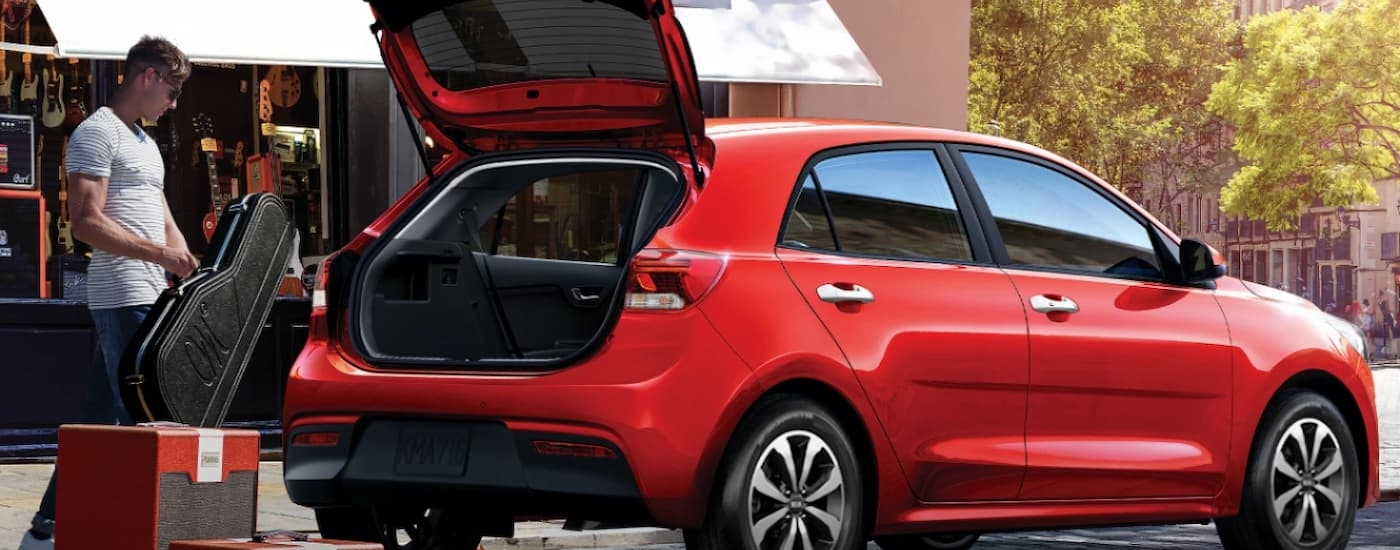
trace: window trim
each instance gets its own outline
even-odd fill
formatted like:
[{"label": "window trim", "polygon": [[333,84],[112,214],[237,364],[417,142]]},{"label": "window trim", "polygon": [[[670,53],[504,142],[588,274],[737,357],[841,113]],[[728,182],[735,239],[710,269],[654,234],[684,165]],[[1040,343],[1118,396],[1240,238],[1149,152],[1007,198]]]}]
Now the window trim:
[{"label": "window trim", "polygon": [[[975,203],[976,213],[982,224],[982,231],[998,266],[1006,270],[1086,276],[1104,279],[1142,282],[1211,289],[1217,288],[1213,280],[1197,284],[1185,284],[1181,279],[1181,269],[1178,257],[1180,244],[1170,238],[1162,228],[1099,184],[1063,164],[1034,155],[999,147],[955,142],[948,147],[963,187]],[[1037,266],[1012,263],[998,227],[977,181],[966,162],[964,155],[969,153],[1003,157],[1012,160],[1024,161],[1060,174],[1086,187],[1135,221],[1147,231],[1164,276],[1160,278],[1113,274],[1062,267]]]},{"label": "window trim", "polygon": [[[971,209],[974,205],[954,165],[954,158],[949,152],[945,143],[932,141],[894,141],[890,142],[874,142],[834,147],[818,151],[809,158],[798,173],[774,241],[775,248],[836,257],[868,259],[928,264],[997,267],[978,218]],[[954,199],[955,213],[969,246],[972,259],[923,258],[897,257],[840,250],[840,241],[827,198],[815,170],[816,166],[829,159],[860,154],[911,150],[932,152],[937,160],[946,184]],[[806,179],[810,174],[818,193],[837,250],[798,247],[784,244],[783,240],[792,211],[796,206]]]}]

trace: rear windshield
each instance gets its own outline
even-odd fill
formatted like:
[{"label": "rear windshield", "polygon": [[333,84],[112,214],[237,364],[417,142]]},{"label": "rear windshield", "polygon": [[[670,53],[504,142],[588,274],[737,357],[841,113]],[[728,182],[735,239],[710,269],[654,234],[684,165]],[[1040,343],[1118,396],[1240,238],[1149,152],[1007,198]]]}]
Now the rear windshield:
[{"label": "rear windshield", "polygon": [[607,1],[563,0],[468,0],[431,12],[413,23],[412,31],[421,53],[432,75],[439,85],[452,90],[464,90],[523,81],[564,78],[616,78],[667,81],[667,71],[651,23],[641,15]]}]

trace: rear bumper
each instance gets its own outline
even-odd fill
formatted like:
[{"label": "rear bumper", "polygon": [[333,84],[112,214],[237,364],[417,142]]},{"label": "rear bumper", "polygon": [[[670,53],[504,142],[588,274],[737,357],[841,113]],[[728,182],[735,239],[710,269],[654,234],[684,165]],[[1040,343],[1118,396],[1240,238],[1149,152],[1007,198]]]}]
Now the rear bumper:
[{"label": "rear bumper", "polygon": [[[655,523],[676,527],[697,527],[702,523],[715,466],[739,414],[730,409],[756,391],[751,371],[696,310],[670,315],[623,316],[608,343],[589,360],[555,372],[529,375],[388,372],[361,368],[319,339],[308,341],[289,378],[284,403],[285,484],[292,501],[304,506],[368,505],[467,506],[480,502],[514,515],[578,515],[581,519]],[[404,426],[435,426],[466,430],[465,463],[460,472],[414,471],[401,467]],[[614,458],[544,455],[535,448],[535,441],[578,443],[611,450]],[[337,444],[320,447],[295,444],[298,434],[330,431],[339,434]]]},{"label": "rear bumper", "polygon": [[[626,458],[618,447],[603,439],[535,431],[513,430],[500,422],[368,419],[356,424],[302,424],[290,432],[288,442],[303,434],[338,434],[334,445],[289,445],[286,449],[284,482],[291,500],[305,506],[383,506],[392,502],[428,507],[509,510],[544,515],[571,515],[586,513],[591,519],[642,522],[650,521]],[[601,451],[593,456],[563,456],[556,452],[548,454],[535,448],[537,442]]]}]

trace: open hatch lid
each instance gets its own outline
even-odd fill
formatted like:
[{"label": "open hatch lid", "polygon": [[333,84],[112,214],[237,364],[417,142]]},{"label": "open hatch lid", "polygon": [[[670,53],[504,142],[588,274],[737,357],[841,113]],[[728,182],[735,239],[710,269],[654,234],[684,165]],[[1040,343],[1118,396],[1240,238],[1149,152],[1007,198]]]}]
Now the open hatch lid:
[{"label": "open hatch lid", "polygon": [[708,164],[707,146],[699,84],[688,42],[668,0],[368,0],[376,16],[384,62],[414,116],[436,144],[469,154],[555,146],[613,146],[681,153]]}]

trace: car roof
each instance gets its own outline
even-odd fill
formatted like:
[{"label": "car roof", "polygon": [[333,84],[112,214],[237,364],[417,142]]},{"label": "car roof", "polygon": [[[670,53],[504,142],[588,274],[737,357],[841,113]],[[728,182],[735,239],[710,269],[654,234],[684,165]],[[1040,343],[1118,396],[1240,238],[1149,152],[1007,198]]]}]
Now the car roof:
[{"label": "car roof", "polygon": [[1082,172],[1088,172],[1071,161],[1041,148],[1022,142],[979,133],[898,123],[824,118],[712,118],[707,120],[706,135],[712,138],[718,148],[749,145],[779,136],[808,140],[818,150],[837,146],[896,141],[932,141],[997,147],[1053,160],[1070,165]]},{"label": "car roof", "polygon": [[1056,162],[1074,170],[1102,185],[1113,187],[1096,175],[1070,160],[1042,148],[1019,141],[971,132],[898,123],[822,118],[712,118],[707,120],[706,135],[713,140],[721,155],[726,148],[761,147],[762,142],[776,138],[804,140],[813,152],[836,147],[869,143],[910,141],[925,141],[988,146],[1017,152]]},{"label": "car roof", "polygon": [[[795,118],[707,118],[706,135],[714,142],[718,155],[723,156],[725,150],[762,150],[764,143],[774,139],[800,140],[811,153],[838,147],[883,142],[937,142],[987,146],[1020,153],[1051,161],[1072,170],[1104,187],[1107,191],[1131,203],[1131,199],[1103,179],[1074,162],[1055,153],[1027,143],[995,136],[964,131],[896,123],[824,118]],[[1158,222],[1155,217],[1139,206],[1133,205],[1137,210],[1148,217],[1175,239],[1176,234]]]}]

